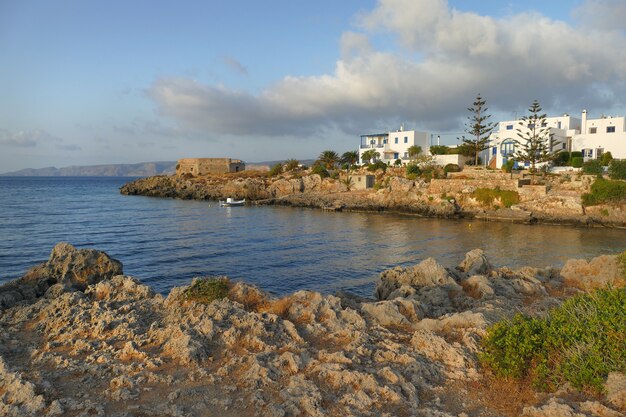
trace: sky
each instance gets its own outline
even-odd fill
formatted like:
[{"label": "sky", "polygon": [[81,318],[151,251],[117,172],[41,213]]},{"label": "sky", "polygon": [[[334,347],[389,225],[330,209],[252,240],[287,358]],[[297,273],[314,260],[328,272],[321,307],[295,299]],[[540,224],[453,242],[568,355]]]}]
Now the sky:
[{"label": "sky", "polygon": [[400,126],[439,134],[451,144],[463,133],[469,107],[478,93],[486,99],[493,122],[522,116],[536,98],[548,115],[579,114],[586,108],[591,116],[626,116],[626,0],[499,0],[271,0],[187,1],[133,0],[0,0],[0,172],[31,168],[173,160],[186,157],[232,157],[249,162],[314,158],[327,148],[340,153],[358,148],[361,134],[393,130]]}]

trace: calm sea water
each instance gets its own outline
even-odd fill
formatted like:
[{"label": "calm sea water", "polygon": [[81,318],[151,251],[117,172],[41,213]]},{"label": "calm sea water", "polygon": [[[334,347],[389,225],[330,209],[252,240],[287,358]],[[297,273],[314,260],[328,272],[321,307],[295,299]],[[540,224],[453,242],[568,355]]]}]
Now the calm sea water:
[{"label": "calm sea water", "polygon": [[84,178],[0,177],[0,283],[21,276],[29,267],[46,260],[54,244],[65,240],[78,247],[103,250],[124,264],[124,272],[165,293],[172,287],[188,283],[194,276],[223,275],[255,284],[277,295],[307,288],[331,294],[340,289],[370,297],[379,272],[397,265],[411,265],[431,255],[445,266],[454,266],[473,248],[483,248],[491,262],[498,266],[539,266],[562,265],[567,258],[615,253],[626,249],[626,231],[607,229],[580,229],[552,226],[441,220],[389,214],[361,213],[336,213],[313,210],[276,207],[244,207],[220,208],[214,203],[119,195],[119,187],[131,179],[125,178]]}]

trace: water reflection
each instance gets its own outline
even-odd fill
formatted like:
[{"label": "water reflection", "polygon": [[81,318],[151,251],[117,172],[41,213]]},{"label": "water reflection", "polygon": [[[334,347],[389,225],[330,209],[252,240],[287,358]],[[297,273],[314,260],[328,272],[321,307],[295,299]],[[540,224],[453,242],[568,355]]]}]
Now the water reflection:
[{"label": "water reflection", "polygon": [[117,190],[125,179],[69,179],[65,178],[8,180],[0,178],[0,279],[6,280],[20,275],[30,266],[45,259],[53,245],[59,241],[68,241],[80,247],[93,247],[104,250],[123,262],[125,273],[136,276],[163,293],[200,275],[225,275],[250,282],[277,294],[303,289],[331,292],[342,289],[370,296],[375,281],[382,270],[398,265],[410,265],[430,256],[447,266],[455,266],[467,251],[479,247],[484,249],[493,264],[516,267],[526,265],[543,266],[558,265],[572,257],[590,257],[605,253],[614,253],[626,249],[626,231],[610,229],[575,229],[553,226],[440,220],[401,215],[368,213],[339,213],[279,207],[219,207],[216,203],[121,196]]}]

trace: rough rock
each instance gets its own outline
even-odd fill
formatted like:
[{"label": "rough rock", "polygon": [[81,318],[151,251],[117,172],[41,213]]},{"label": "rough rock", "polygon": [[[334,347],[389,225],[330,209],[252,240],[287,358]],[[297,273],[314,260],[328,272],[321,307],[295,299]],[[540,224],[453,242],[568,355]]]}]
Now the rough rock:
[{"label": "rough rock", "polygon": [[610,403],[614,405],[620,410],[626,413],[626,376],[624,373],[613,372],[608,375],[607,380],[605,384],[605,389],[607,393],[607,399]]},{"label": "rough rock", "polygon": [[586,290],[603,287],[609,284],[615,287],[621,287],[626,285],[626,278],[623,273],[618,262],[617,256],[609,255],[605,255],[594,258],[589,262],[583,259],[571,259],[566,262],[560,273],[566,284],[575,287]]},{"label": "rough rock", "polygon": [[83,290],[89,285],[112,278],[113,276],[122,274],[122,264],[105,253],[91,249],[77,249],[69,243],[59,243],[53,248],[48,261],[32,268],[21,278],[0,286],[0,309],[9,307],[20,301],[31,301],[47,293],[48,297],[58,296],[66,290]]},{"label": "rough rock", "polygon": [[492,268],[485,255],[483,249],[475,249],[465,254],[464,260],[456,268],[461,271],[470,276],[473,275],[488,275]]}]

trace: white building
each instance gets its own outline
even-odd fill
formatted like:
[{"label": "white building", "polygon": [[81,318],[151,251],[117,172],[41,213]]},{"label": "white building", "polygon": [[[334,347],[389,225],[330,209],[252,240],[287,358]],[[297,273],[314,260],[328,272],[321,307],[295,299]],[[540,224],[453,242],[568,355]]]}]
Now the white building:
[{"label": "white building", "polygon": [[600,158],[603,153],[610,152],[614,159],[626,159],[626,117],[616,117],[606,116],[596,119],[588,119],[586,109],[582,114],[582,121],[580,133],[573,137],[572,144],[572,150],[581,151],[585,160],[596,159]]},{"label": "white building", "polygon": [[361,135],[361,141],[359,149],[359,161],[363,164],[363,153],[373,148],[380,155],[374,160],[370,162],[380,161],[393,165],[398,158],[404,163],[409,161],[408,149],[412,146],[420,146],[423,153],[428,153],[430,148],[430,133],[413,130],[404,130],[402,126],[399,130],[393,132],[363,135]]},{"label": "white building", "polygon": [[[530,130],[528,124],[522,120],[514,120],[500,122],[490,136],[488,152],[483,152],[481,157],[491,168],[500,168],[507,163],[509,159],[513,158],[520,145],[518,144],[524,139],[518,134],[526,135]],[[581,120],[565,114],[563,116],[555,117],[546,117],[543,128],[548,128],[549,132],[552,136],[551,143],[547,143],[552,151],[565,150],[570,150],[573,138],[580,130]],[[522,168],[521,164],[516,162],[514,167]]]},{"label": "white building", "polygon": [[[582,152],[585,160],[600,158],[603,153],[610,152],[615,159],[626,159],[626,117],[602,117],[598,119],[587,119],[587,110],[583,110],[581,119],[566,115],[556,117],[549,117],[545,119],[545,127],[549,127],[549,132],[553,134],[550,146],[553,151],[564,150]],[[491,168],[500,168],[507,163],[508,159],[512,158],[519,147],[519,143],[524,139],[518,136],[518,130],[525,134],[529,130],[522,120],[517,120],[500,122],[490,137],[489,150],[482,153],[481,157]],[[516,162],[516,168],[523,168]]]}]

